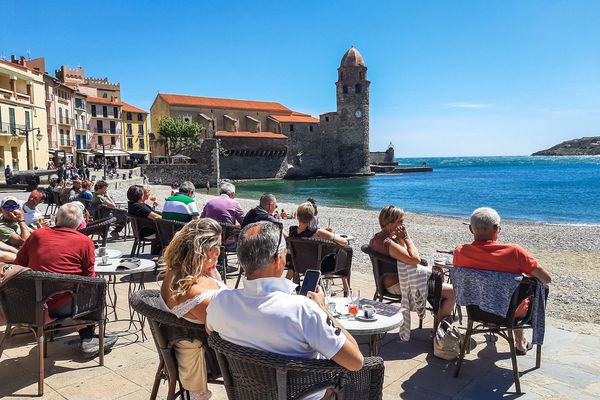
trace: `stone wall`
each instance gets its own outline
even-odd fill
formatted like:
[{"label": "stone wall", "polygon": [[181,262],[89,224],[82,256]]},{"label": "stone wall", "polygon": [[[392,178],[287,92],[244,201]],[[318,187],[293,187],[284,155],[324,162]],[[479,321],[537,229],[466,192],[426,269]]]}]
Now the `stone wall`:
[{"label": "stone wall", "polygon": [[230,179],[257,179],[272,178],[276,177],[281,178],[287,170],[286,155],[274,156],[240,156],[232,155],[227,157],[221,156],[220,166],[221,178]]},{"label": "stone wall", "polygon": [[143,170],[148,177],[149,181],[153,183],[160,182],[164,184],[170,184],[175,182],[180,183],[184,181],[192,181],[197,187],[204,186],[209,179],[212,185],[216,184],[218,175],[218,169],[216,165],[218,160],[217,151],[216,140],[212,139],[204,139],[199,149],[189,154],[196,163],[184,164],[146,164],[142,165]]}]

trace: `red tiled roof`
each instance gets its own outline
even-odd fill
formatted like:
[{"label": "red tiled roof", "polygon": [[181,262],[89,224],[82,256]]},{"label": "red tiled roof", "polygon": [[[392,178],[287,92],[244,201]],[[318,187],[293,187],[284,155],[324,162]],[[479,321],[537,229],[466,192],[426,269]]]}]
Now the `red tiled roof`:
[{"label": "red tiled roof", "polygon": [[127,103],[123,102],[122,103],[122,110],[125,112],[134,112],[139,113],[148,114],[147,112],[141,109]]},{"label": "red tiled roof", "polygon": [[250,138],[258,138],[281,139],[287,139],[286,135],[270,132],[248,132],[244,131],[236,132],[223,131],[219,131],[214,135],[217,137],[227,137]]},{"label": "red tiled roof", "polygon": [[192,96],[172,94],[159,94],[160,97],[170,105],[179,106],[190,106],[205,107],[225,109],[239,109],[259,111],[267,111],[287,114],[291,114],[293,111],[279,103],[275,102],[254,101],[246,100],[229,99]]},{"label": "red tiled roof", "polygon": [[87,99],[88,104],[89,103],[97,103],[111,105],[115,105],[119,106],[123,105],[123,103],[119,101],[111,101],[111,100],[107,98],[89,97]]},{"label": "red tiled roof", "polygon": [[318,123],[320,119],[313,118],[312,116],[306,115],[270,115],[269,117],[279,122],[290,123],[288,122],[305,123]]}]

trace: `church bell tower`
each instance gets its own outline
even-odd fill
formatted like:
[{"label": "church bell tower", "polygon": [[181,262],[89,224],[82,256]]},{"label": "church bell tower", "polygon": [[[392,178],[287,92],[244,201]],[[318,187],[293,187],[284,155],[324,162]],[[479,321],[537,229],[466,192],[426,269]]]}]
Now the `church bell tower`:
[{"label": "church bell tower", "polygon": [[362,56],[356,48],[352,47],[343,56],[338,69],[338,80],[336,84],[337,112],[337,139],[340,151],[340,159],[334,174],[370,174],[369,145],[369,101],[370,83],[367,79],[367,68]]}]

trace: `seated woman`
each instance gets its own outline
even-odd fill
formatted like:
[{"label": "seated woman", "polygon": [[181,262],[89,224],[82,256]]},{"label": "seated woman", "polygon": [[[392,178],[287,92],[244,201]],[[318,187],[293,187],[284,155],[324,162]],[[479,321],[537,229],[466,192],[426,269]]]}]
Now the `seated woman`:
[{"label": "seated woman", "polygon": [[105,180],[100,180],[95,184],[94,189],[94,193],[92,201],[92,204],[96,207],[103,205],[110,207],[116,208],[116,205],[113,199],[109,196],[107,192],[108,188],[108,184]]},{"label": "seated woman", "polygon": [[[163,257],[166,267],[164,278],[161,288],[161,306],[164,310],[172,313],[193,323],[204,324],[206,320],[206,309],[213,295],[227,288],[221,281],[219,274],[216,270],[216,264],[220,254],[221,236],[221,227],[216,221],[206,218],[201,218],[190,222],[176,235],[166,249]],[[179,372],[179,378],[184,389],[190,391],[190,399],[208,399],[212,396],[207,385],[207,375],[204,357],[205,344],[196,339],[192,341],[186,340],[179,341],[175,346]]]},{"label": "seated woman", "polygon": [[[380,232],[376,233],[369,243],[369,247],[373,250],[393,258],[407,265],[415,266],[419,264],[421,260],[418,250],[412,241],[404,225],[404,211],[392,205],[388,205],[382,209],[379,216]],[[442,289],[442,298],[438,314],[439,320],[451,314],[455,304],[455,300],[452,285],[448,284],[443,284]],[[400,289],[398,274],[384,274],[382,279],[384,285],[389,292],[397,295],[401,294]]]},{"label": "seated woman", "polygon": [[[305,202],[299,206],[296,213],[296,217],[298,222],[298,226],[290,226],[288,237],[295,238],[309,238],[314,237],[335,242],[337,245],[348,246],[348,241],[344,238],[324,229],[316,228],[312,228],[310,225],[315,217],[315,210],[313,205],[309,202]],[[288,271],[286,275],[287,279],[292,279],[294,272],[291,260],[288,260],[287,264]]]},{"label": "seated woman", "polygon": [[323,229],[309,227],[315,215],[315,210],[313,205],[309,202],[305,202],[300,205],[297,210],[296,217],[298,221],[298,225],[289,227],[289,237],[303,237],[308,238],[313,237],[317,237],[321,239],[333,241],[340,245],[347,246],[348,242],[345,238]]},{"label": "seated woman", "polygon": [[[153,211],[151,207],[145,203],[149,195],[149,191],[140,185],[131,185],[127,192],[128,204],[128,214],[140,218],[152,220],[163,218],[161,215]],[[140,226],[140,236],[146,238],[156,234],[158,234],[154,228],[154,224],[152,222],[152,226]],[[162,250],[159,239],[158,237],[152,242],[151,254],[160,254]]]}]

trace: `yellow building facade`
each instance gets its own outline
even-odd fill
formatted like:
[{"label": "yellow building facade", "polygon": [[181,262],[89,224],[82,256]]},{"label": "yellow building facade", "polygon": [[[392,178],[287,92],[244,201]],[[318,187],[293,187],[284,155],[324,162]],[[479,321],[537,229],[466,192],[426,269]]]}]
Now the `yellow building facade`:
[{"label": "yellow building facade", "polygon": [[49,160],[48,145],[47,114],[45,105],[46,97],[43,76],[40,72],[16,63],[0,60],[0,166],[3,170],[9,164],[15,171],[35,168],[46,169]]},{"label": "yellow building facade", "polygon": [[130,152],[130,159],[144,160],[149,163],[151,153],[148,126],[148,112],[122,101],[123,139],[123,150]]}]

